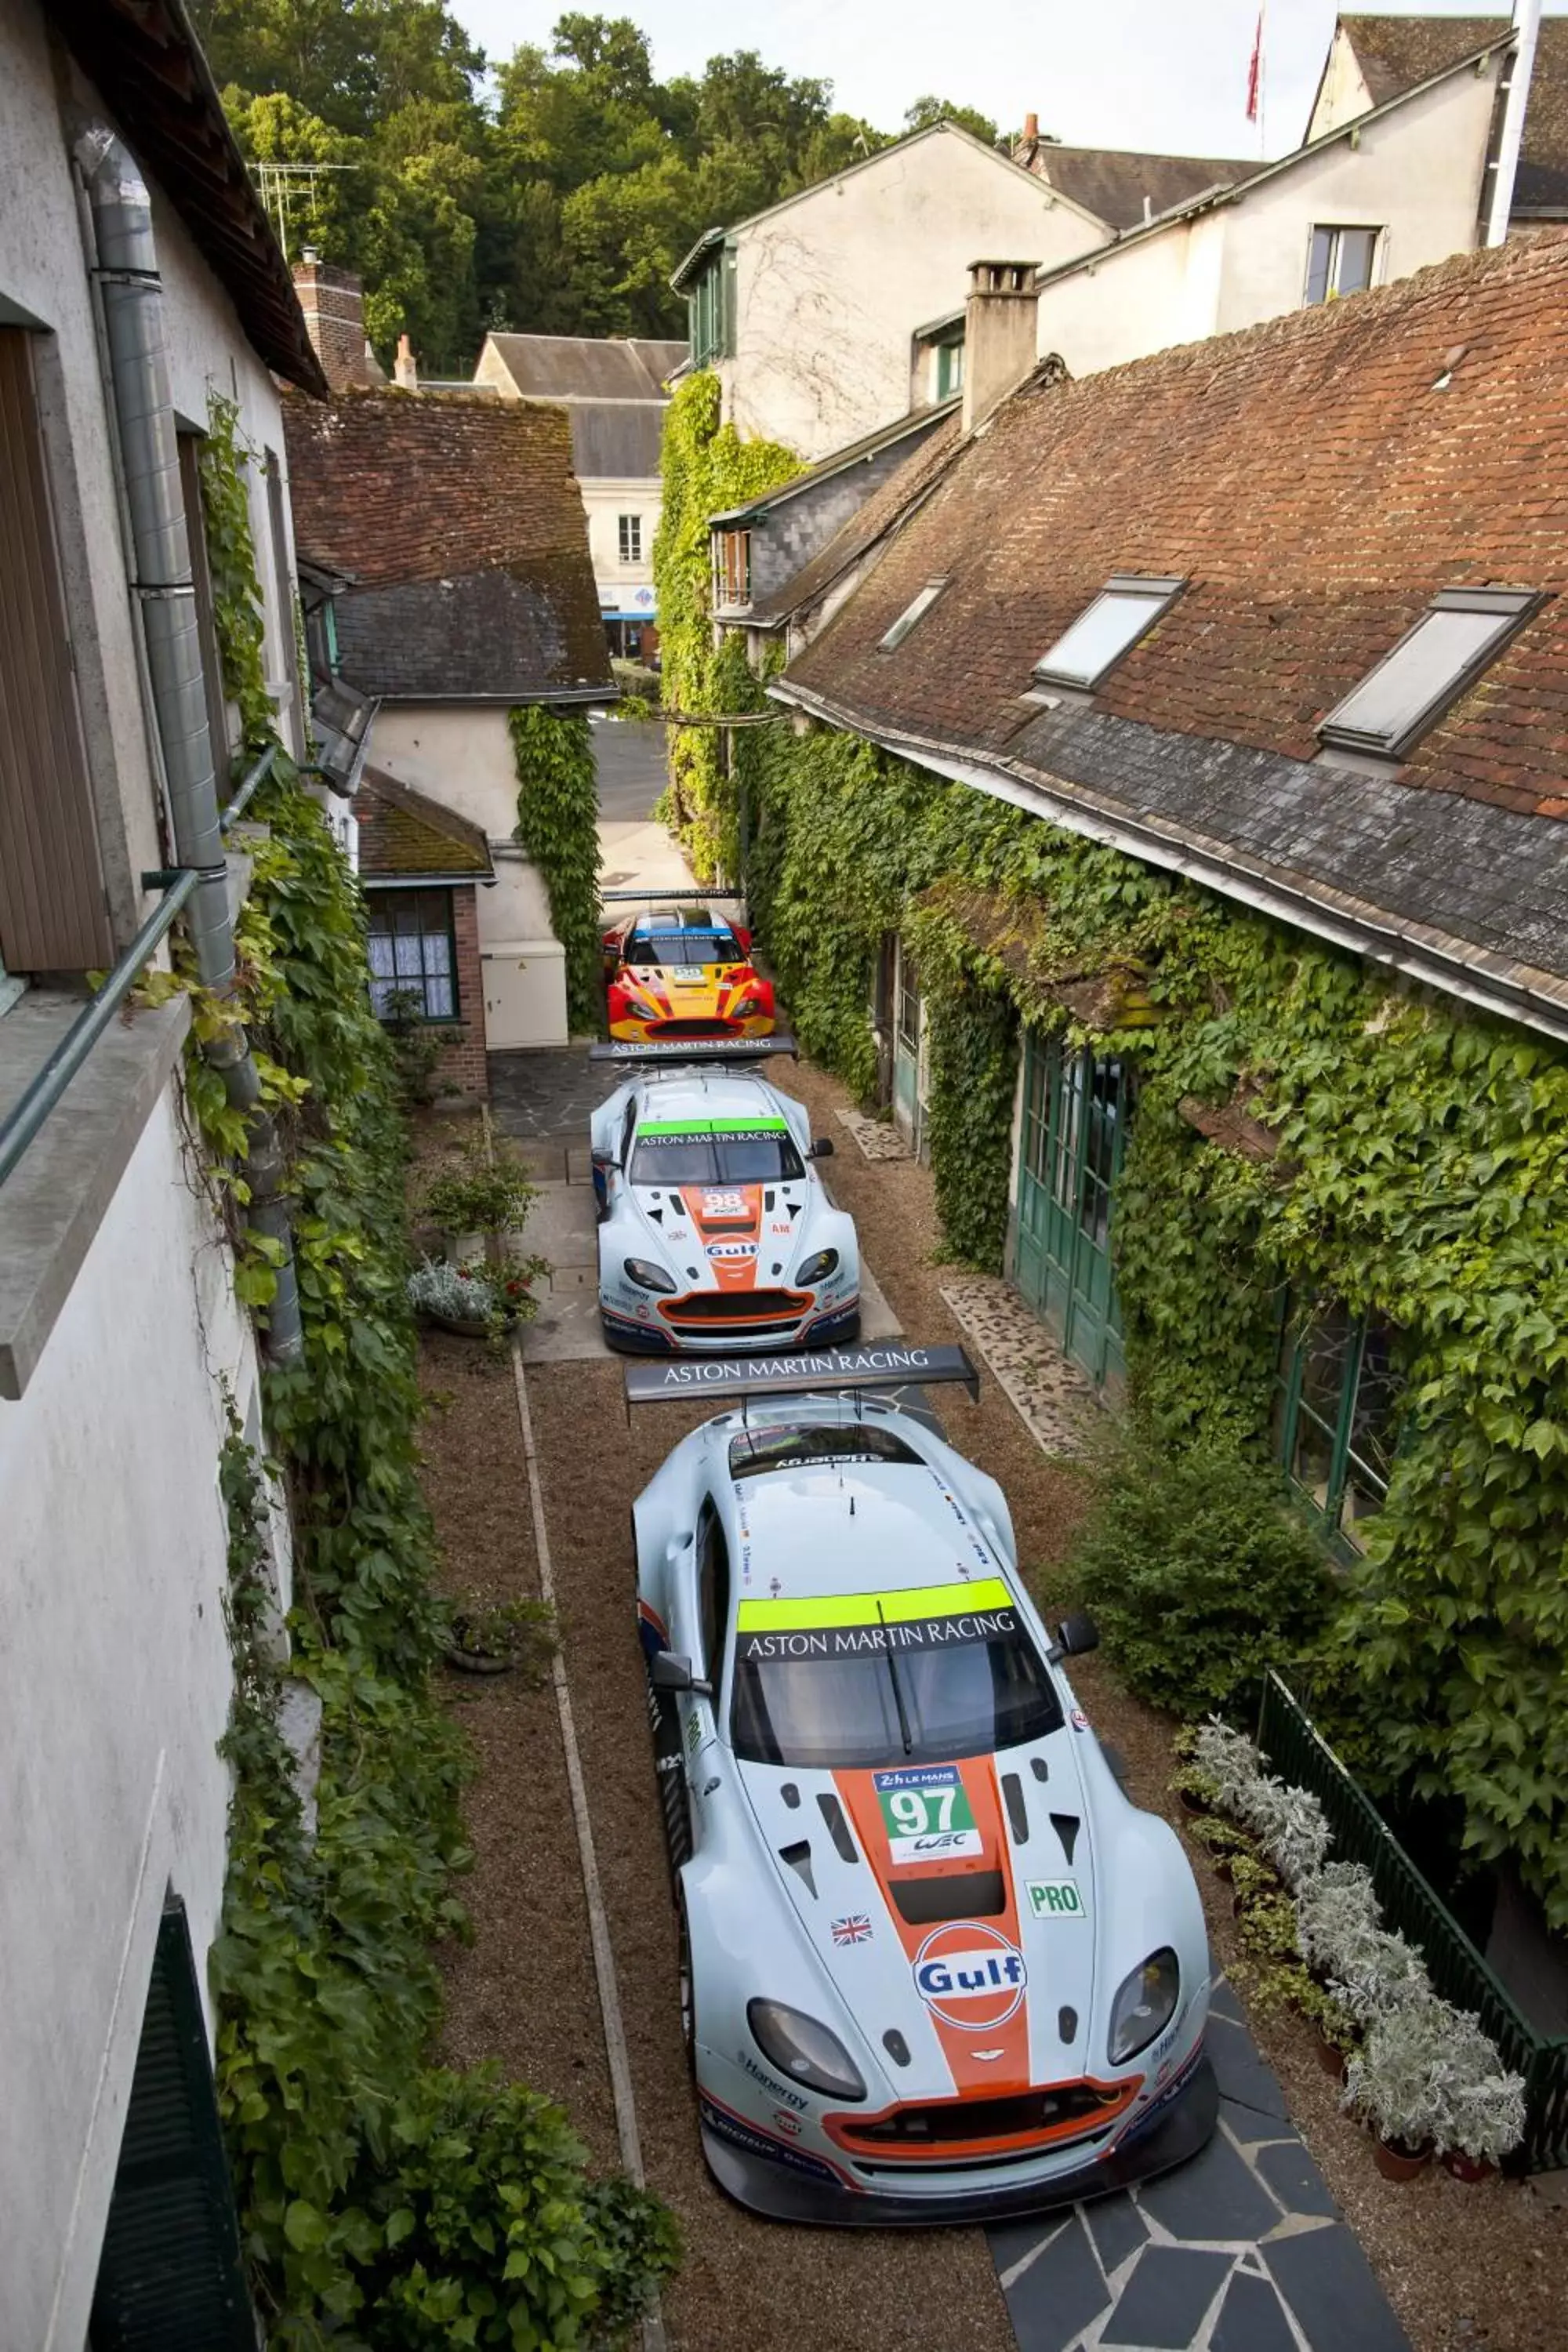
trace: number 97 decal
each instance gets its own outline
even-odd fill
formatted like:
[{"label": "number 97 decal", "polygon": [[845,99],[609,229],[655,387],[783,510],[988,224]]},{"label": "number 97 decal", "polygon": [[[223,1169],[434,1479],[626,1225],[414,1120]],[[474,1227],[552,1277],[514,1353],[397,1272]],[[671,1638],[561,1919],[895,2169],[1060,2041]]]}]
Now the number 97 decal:
[{"label": "number 97 decal", "polygon": [[982,1841],[957,1768],[952,1766],[910,1767],[872,1775],[893,1864],[978,1855],[982,1851]]}]

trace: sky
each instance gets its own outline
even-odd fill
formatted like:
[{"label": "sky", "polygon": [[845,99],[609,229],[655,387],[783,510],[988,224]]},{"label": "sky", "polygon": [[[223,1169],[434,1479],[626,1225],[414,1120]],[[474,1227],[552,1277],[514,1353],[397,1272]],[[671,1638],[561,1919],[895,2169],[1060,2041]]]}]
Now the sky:
[{"label": "sky", "polygon": [[[1268,0],[1265,14],[1264,120],[1261,128],[1246,120],[1247,77],[1258,18],[1258,0],[574,0],[583,11],[631,17],[648,34],[659,78],[699,73],[710,55],[750,47],[792,75],[830,79],[839,108],[892,131],[914,100],[928,91],[977,109],[1010,130],[1035,110],[1043,129],[1069,142],[1246,158],[1281,153],[1300,141],[1334,24],[1336,0]],[[495,59],[526,41],[544,47],[566,0],[449,0],[456,16]],[[1415,14],[1487,13],[1466,0],[1428,0]]]}]

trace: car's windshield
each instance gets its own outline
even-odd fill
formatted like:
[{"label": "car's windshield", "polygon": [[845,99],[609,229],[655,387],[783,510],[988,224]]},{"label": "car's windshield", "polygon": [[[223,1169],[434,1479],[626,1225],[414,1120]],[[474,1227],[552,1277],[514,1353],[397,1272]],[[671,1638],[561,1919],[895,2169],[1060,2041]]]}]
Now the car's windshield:
[{"label": "car's windshield", "polygon": [[633,1184],[672,1187],[690,1184],[728,1185],[780,1181],[802,1177],[804,1165],[784,1120],[761,1117],[753,1121],[648,1122],[637,1129],[628,1174]]},{"label": "car's windshield", "polygon": [[[800,1769],[865,1769],[957,1759],[1036,1740],[1061,1727],[1062,1709],[1047,1669],[999,1580],[919,1593],[895,1593],[813,1609],[810,1603],[741,1602],[731,1728],[737,1757]],[[847,1612],[857,1622],[825,1622]]]},{"label": "car's windshield", "polygon": [[742,952],[733,934],[727,927],[716,926],[706,929],[689,928],[633,935],[626,949],[626,962],[636,967],[679,967],[727,964],[743,961]]},{"label": "car's windshield", "polygon": [[774,1470],[816,1466],[841,1467],[871,1463],[919,1464],[921,1457],[893,1432],[859,1420],[840,1423],[775,1424],[749,1428],[732,1439],[728,1452],[731,1478],[737,1481]]}]

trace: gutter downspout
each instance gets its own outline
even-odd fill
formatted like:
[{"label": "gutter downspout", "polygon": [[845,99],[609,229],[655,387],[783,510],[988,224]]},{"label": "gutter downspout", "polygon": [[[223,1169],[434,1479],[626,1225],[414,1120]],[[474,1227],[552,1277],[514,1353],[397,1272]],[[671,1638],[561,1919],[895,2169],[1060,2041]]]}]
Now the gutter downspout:
[{"label": "gutter downspout", "polygon": [[[178,864],[199,874],[187,916],[199,981],[220,998],[236,994],[236,962],[214,755],[207,719],[187,526],[182,498],[160,276],[148,193],[138,166],[113,131],[100,124],[86,130],[74,145],[90,207],[94,258],[90,270],[101,300],[109,362],[110,405],[119,443],[129,527],[128,583],[140,611],[157,730],[163,755],[174,843]],[[245,1155],[251,1226],[283,1250],[266,1337],[267,1354],[277,1364],[300,1360],[303,1340],[281,1153],[272,1116],[261,1108],[258,1076],[245,1030],[225,1031],[202,1050],[249,1128]]]},{"label": "gutter downspout", "polygon": [[1518,38],[1510,58],[1508,90],[1490,197],[1485,241],[1488,247],[1501,246],[1507,238],[1524,131],[1542,10],[1542,0],[1515,0],[1513,15]]}]

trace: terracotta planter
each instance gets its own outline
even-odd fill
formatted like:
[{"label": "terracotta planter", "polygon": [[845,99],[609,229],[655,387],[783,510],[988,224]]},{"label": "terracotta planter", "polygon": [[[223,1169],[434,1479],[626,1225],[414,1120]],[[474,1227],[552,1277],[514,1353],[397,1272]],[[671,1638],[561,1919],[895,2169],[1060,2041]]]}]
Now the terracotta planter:
[{"label": "terracotta planter", "polygon": [[1210,1804],[1203,1798],[1184,1789],[1179,1789],[1176,1792],[1181,1809],[1190,1816],[1200,1817],[1206,1815],[1211,1810]]},{"label": "terracotta planter", "polygon": [[455,1670],[471,1675],[490,1675],[502,1674],[511,1670],[514,1661],[510,1657],[498,1657],[468,1652],[450,1646],[444,1653],[446,1663]]},{"label": "terracotta planter", "polygon": [[1373,2153],[1376,2168],[1384,2179],[1396,2182],[1408,2182],[1418,2177],[1430,2163],[1432,2151],[1429,2147],[1414,2152],[1409,2151],[1403,2143],[1374,2138]]},{"label": "terracotta planter", "polygon": [[1498,2167],[1488,2159],[1473,2158],[1458,2149],[1449,2149],[1439,2158],[1443,2168],[1454,2179],[1475,2184],[1495,2175]]},{"label": "terracotta planter", "polygon": [[1315,2031],[1315,2045],[1318,2060],[1324,2072],[1342,2083],[1345,2076],[1347,2062],[1345,2054],[1342,2048],[1326,2035],[1320,2026]]},{"label": "terracotta planter", "polygon": [[490,1328],[485,1318],[461,1318],[450,1317],[433,1310],[426,1310],[425,1319],[438,1328],[458,1336],[478,1339],[486,1338]]}]

